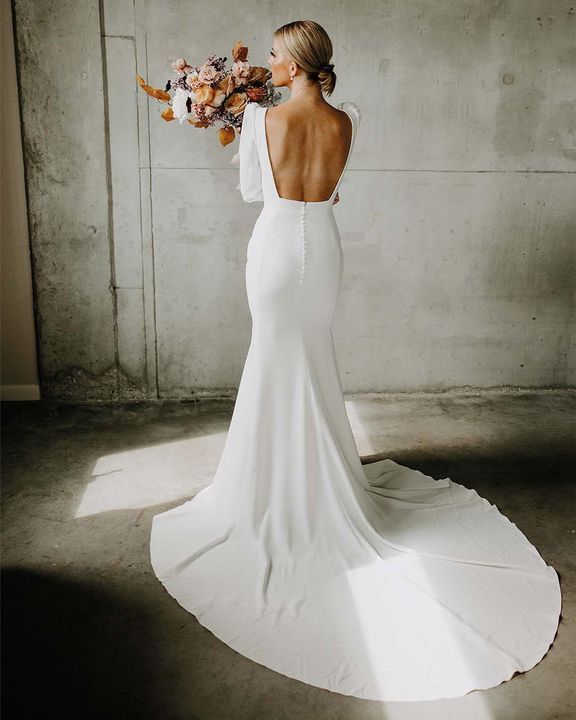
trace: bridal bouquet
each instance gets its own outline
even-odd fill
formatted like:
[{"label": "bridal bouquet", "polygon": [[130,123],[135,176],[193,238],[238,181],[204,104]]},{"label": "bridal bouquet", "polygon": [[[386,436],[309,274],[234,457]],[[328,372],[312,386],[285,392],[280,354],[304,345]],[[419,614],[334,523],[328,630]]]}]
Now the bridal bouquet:
[{"label": "bridal bouquet", "polygon": [[247,62],[248,49],[239,40],[232,50],[232,64],[230,69],[225,68],[226,58],[211,54],[201,66],[190,66],[183,57],[171,63],[175,76],[167,82],[164,90],[149,86],[139,74],[135,77],[146,94],[169,106],[160,114],[165,121],[179,120],[182,125],[186,121],[196,127],[201,128],[213,127],[220,123],[218,137],[221,145],[225,146],[234,140],[242,125],[244,109],[252,101],[264,106],[273,105],[281,96],[270,82],[271,72],[265,68],[251,65]]}]

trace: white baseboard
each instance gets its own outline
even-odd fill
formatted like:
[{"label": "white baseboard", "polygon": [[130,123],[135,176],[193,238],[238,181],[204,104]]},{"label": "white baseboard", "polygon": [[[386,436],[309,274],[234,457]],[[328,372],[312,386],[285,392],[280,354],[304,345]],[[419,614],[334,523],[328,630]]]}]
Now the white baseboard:
[{"label": "white baseboard", "polygon": [[41,399],[40,390],[39,385],[0,385],[0,401],[36,401]]}]

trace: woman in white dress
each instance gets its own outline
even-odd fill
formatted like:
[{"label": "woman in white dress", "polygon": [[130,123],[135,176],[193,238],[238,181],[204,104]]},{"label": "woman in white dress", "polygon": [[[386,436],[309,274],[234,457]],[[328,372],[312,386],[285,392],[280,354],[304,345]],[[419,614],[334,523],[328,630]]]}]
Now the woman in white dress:
[{"label": "woman in white dress", "polygon": [[331,324],[341,284],[343,255],[333,207],[357,137],[361,114],[357,105],[348,101],[335,109],[323,99],[335,86],[331,41],[321,26],[311,21],[296,21],[276,30],[269,61],[274,86],[288,86],[292,97],[283,105],[269,109],[250,103],[245,110],[240,142],[240,187],[244,201],[264,203],[247,245],[246,283],[253,330],[226,442],[213,482],[186,503],[153,517],[150,549],[152,567],[168,592],[208,630],[241,654],[286,676],[342,694],[385,701],[413,701],[457,697],[475,689],[490,688],[538,664],[552,644],[560,618],[561,596],[558,576],[520,530],[477,492],[447,478],[436,479],[387,459],[362,466],[348,420],[335,356]]}]

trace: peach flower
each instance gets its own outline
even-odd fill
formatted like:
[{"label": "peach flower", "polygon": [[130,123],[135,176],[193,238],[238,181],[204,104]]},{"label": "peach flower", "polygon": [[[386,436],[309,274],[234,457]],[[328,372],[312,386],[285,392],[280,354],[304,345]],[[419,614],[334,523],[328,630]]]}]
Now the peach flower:
[{"label": "peach flower", "polygon": [[218,74],[217,70],[214,66],[210,65],[205,65],[200,68],[198,75],[198,80],[203,83],[207,84],[211,84],[216,78]]},{"label": "peach flower", "polygon": [[205,106],[211,106],[215,108],[220,107],[226,98],[226,93],[220,88],[206,85],[202,85],[195,94],[195,101],[202,104]]},{"label": "peach flower", "polygon": [[187,64],[186,60],[182,58],[181,58],[173,62],[172,63],[172,68],[176,71],[182,72],[184,68]]},{"label": "peach flower", "polygon": [[248,99],[247,94],[243,92],[234,93],[227,98],[224,104],[224,108],[229,112],[234,115],[238,115],[243,112],[246,106]]},{"label": "peach flower", "polygon": [[237,86],[242,85],[247,83],[250,78],[251,72],[251,65],[247,62],[241,61],[237,61],[233,63],[231,71],[234,81]]},{"label": "peach flower", "polygon": [[182,73],[189,73],[193,71],[193,68],[187,63],[185,59],[181,58],[171,63],[174,71]]}]

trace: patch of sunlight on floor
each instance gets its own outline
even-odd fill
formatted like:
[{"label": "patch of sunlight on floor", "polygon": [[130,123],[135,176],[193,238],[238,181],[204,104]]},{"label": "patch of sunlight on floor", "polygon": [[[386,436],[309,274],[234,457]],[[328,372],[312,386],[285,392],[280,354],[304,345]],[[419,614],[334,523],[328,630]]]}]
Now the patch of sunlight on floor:
[{"label": "patch of sunlight on floor", "polygon": [[345,400],[345,407],[358,449],[361,456],[374,454],[379,451],[375,449],[370,439],[369,429],[365,429],[365,424],[358,412],[354,400]]},{"label": "patch of sunlight on floor", "polygon": [[98,459],[92,473],[92,480],[87,486],[75,515],[79,518],[113,510],[145,508],[191,497],[212,482],[223,449],[227,431],[209,434],[103,456]]},{"label": "patch of sunlight on floor", "polygon": [[[466,675],[467,669],[466,648],[460,644],[454,629],[448,621],[445,608],[433,599],[438,594],[441,598],[442,588],[434,588],[428,578],[425,566],[416,553],[401,553],[396,557],[391,557],[375,563],[349,570],[347,576],[350,594],[356,608],[355,621],[363,637],[370,667],[374,669],[373,676],[377,677],[377,668],[383,664],[378,655],[384,647],[396,657],[400,657],[406,649],[415,653],[426,641],[430,633],[440,637],[441,661],[460,669],[460,675]],[[481,690],[454,698],[425,701],[392,701],[383,703],[383,718],[390,720],[429,720],[433,718],[463,717],[464,707],[466,720],[495,720]],[[408,623],[394,625],[393,621],[382,624],[382,602],[384,598],[389,618],[419,617],[419,625]],[[386,676],[378,679],[379,686],[386,692]],[[459,713],[452,715],[445,711],[451,706],[457,706]],[[427,629],[425,633],[420,632],[423,627]],[[390,649],[397,642],[397,647]]]}]

